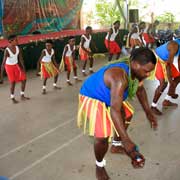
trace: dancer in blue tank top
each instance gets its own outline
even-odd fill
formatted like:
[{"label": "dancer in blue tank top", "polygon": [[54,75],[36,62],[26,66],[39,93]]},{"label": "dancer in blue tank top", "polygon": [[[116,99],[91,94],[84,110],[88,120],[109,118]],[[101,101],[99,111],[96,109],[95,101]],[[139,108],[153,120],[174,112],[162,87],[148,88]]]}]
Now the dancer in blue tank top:
[{"label": "dancer in blue tank top", "polygon": [[175,99],[178,98],[178,94],[175,93],[177,85],[179,84],[180,80],[180,58],[179,60],[180,54],[180,38],[176,40],[170,41],[163,45],[155,49],[156,54],[158,58],[157,64],[155,70],[155,74],[154,74],[156,78],[159,82],[159,86],[156,88],[155,93],[151,107],[154,113],[158,115],[162,115],[162,113],[157,107],[159,98],[166,88],[169,81],[169,89],[164,101],[163,100],[163,105],[164,107],[171,106],[177,106],[177,104],[172,102],[174,98]]},{"label": "dancer in blue tank top", "polygon": [[89,77],[83,84],[80,90],[79,101],[78,122],[78,126],[83,128],[89,135],[95,137],[94,149],[96,160],[96,176],[98,180],[107,180],[109,177],[105,169],[105,162],[104,157],[108,149],[108,139],[113,136],[113,130],[114,132],[114,139],[112,143],[111,152],[114,153],[119,153],[123,151],[127,153],[131,159],[133,167],[138,168],[144,167],[145,159],[143,156],[138,150],[136,145],[131,140],[126,131],[131,120],[132,116],[131,106],[126,101],[127,97],[132,97],[136,94],[142,106],[150,123],[152,128],[157,129],[157,122],[148,103],[146,92],[144,87],[142,81],[149,76],[151,71],[155,68],[156,58],[153,52],[147,48],[140,48],[134,50],[131,55],[129,65],[122,62],[116,62],[101,68],[101,69]]}]

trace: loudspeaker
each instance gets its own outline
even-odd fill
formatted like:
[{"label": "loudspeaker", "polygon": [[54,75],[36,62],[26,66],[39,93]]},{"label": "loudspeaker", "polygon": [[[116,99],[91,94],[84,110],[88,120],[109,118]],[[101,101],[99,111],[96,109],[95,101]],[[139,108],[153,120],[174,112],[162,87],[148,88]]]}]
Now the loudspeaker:
[{"label": "loudspeaker", "polygon": [[129,12],[129,23],[134,23],[139,22],[139,10],[137,9],[130,9]]}]

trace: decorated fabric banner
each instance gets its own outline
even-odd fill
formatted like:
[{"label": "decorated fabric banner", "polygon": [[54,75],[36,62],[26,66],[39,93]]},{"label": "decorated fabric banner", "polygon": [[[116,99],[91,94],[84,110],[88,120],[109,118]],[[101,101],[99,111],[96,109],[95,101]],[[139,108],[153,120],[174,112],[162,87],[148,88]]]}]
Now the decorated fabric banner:
[{"label": "decorated fabric banner", "polygon": [[22,35],[31,34],[36,34],[60,31],[66,29],[80,29],[80,12],[83,0],[0,0],[0,15],[1,19],[0,30],[1,32],[3,29],[3,34],[6,36],[10,34],[18,34]]}]

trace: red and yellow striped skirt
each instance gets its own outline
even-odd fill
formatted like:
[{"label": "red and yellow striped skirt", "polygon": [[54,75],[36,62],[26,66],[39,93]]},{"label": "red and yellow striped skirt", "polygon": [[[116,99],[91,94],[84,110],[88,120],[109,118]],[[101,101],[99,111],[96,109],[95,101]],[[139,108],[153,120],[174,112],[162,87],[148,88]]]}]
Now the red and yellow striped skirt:
[{"label": "red and yellow striped skirt", "polygon": [[46,63],[48,62],[41,62],[41,78],[48,78],[58,76],[56,75],[60,72],[59,71],[52,62]]},{"label": "red and yellow striped skirt", "polygon": [[[79,128],[83,128],[84,132],[91,136],[94,136],[98,138],[102,138],[113,137],[115,131],[118,137],[119,135],[117,131],[111,118],[110,111],[110,107],[108,107],[102,102],[98,100],[92,98],[86,97],[88,96],[79,95],[79,104],[78,115],[77,120],[78,118],[78,126]],[[124,101],[123,104],[123,109],[125,113],[125,117],[126,119],[132,116],[134,112],[132,106],[126,101]]]}]

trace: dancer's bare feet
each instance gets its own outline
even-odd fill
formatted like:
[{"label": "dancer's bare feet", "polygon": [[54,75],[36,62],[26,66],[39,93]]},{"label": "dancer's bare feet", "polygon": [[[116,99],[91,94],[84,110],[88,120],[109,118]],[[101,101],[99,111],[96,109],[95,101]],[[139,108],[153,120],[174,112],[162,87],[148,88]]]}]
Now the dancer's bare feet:
[{"label": "dancer's bare feet", "polygon": [[170,96],[174,99],[176,99],[180,96],[177,94],[169,94],[169,96]]},{"label": "dancer's bare feet", "polygon": [[82,75],[86,77],[88,75],[84,72],[82,72]]},{"label": "dancer's bare feet", "polygon": [[81,82],[82,82],[82,80],[77,78],[75,80],[76,83]]},{"label": "dancer's bare feet", "polygon": [[45,88],[44,90],[43,88],[42,94],[45,95],[47,93]]},{"label": "dancer's bare feet", "polygon": [[163,114],[158,108],[154,107],[151,106],[151,110],[152,110],[154,114],[158,115],[162,115]]},{"label": "dancer's bare feet", "polygon": [[105,168],[104,167],[100,167],[96,166],[96,176],[97,180],[109,180],[110,179],[107,173]]},{"label": "dancer's bare feet", "polygon": [[23,95],[21,96],[21,100],[25,101],[26,100],[30,100],[30,98]]},{"label": "dancer's bare feet", "polygon": [[12,98],[13,105],[14,104],[16,104],[20,102],[18,101],[14,98]]},{"label": "dancer's bare feet", "polygon": [[54,90],[61,90],[61,87],[57,86],[54,86]]},{"label": "dancer's bare feet", "polygon": [[112,145],[110,150],[111,152],[112,153],[125,154],[125,150],[123,146],[116,146]]},{"label": "dancer's bare feet", "polygon": [[90,69],[89,74],[93,74],[94,72],[95,71],[91,70]]},{"label": "dancer's bare feet", "polygon": [[73,84],[69,81],[67,81],[67,83],[69,86],[73,86]]},{"label": "dancer's bare feet", "polygon": [[179,105],[176,103],[174,103],[170,101],[165,99],[162,104],[164,108],[165,107],[177,107]]}]

